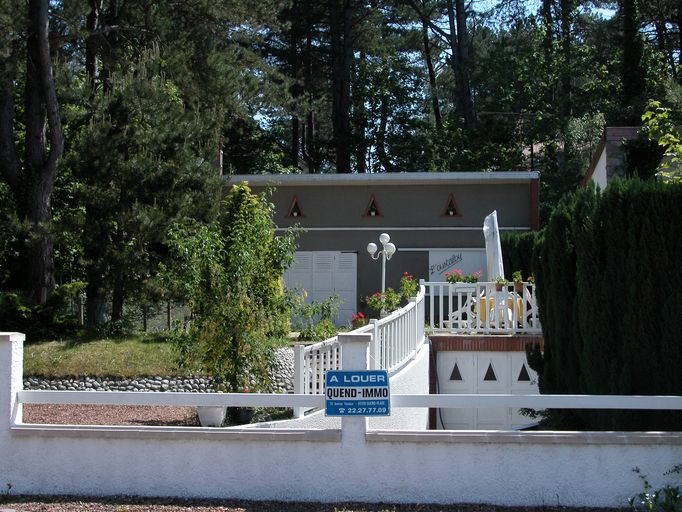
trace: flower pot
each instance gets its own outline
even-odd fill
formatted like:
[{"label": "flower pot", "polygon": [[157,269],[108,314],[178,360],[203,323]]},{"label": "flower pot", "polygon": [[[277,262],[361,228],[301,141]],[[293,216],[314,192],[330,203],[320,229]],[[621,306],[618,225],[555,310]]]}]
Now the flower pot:
[{"label": "flower pot", "polygon": [[219,406],[197,406],[197,413],[201,426],[206,427],[220,427],[224,422],[226,415],[227,407]]},{"label": "flower pot", "polygon": [[496,292],[497,291],[499,292],[503,290],[503,287],[504,285],[500,283],[495,283]]},{"label": "flower pot", "polygon": [[229,415],[231,423],[239,425],[243,424],[247,424],[251,422],[253,418],[254,414],[253,408],[249,407],[235,407],[230,409]]},{"label": "flower pot", "polygon": [[524,284],[521,282],[515,282],[514,284],[514,288],[517,293],[522,294],[524,289]]}]

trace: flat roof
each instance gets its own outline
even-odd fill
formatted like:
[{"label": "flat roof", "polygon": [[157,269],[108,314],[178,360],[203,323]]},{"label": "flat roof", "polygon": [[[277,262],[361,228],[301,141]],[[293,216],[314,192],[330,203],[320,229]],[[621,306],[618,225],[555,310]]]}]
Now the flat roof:
[{"label": "flat roof", "polygon": [[322,185],[365,186],[370,184],[375,185],[414,185],[465,184],[501,184],[524,183],[539,179],[540,175],[538,171],[510,171],[506,172],[419,172],[356,174],[264,174],[234,175],[227,177],[231,184],[247,181],[251,186],[318,186]]}]

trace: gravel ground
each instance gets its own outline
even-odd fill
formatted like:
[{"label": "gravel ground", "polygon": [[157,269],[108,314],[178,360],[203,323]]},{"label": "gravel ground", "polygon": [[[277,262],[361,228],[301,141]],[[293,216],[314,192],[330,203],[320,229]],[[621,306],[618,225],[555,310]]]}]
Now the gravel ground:
[{"label": "gravel ground", "polygon": [[139,425],[156,426],[160,425],[177,426],[200,426],[194,407],[146,406],[76,405],[48,404],[25,404],[23,410],[23,422],[28,423],[52,424],[101,425]]},{"label": "gravel ground", "polygon": [[348,503],[340,504],[264,502],[227,501],[208,500],[204,501],[155,499],[140,499],[125,497],[117,497],[104,499],[76,497],[0,497],[0,512],[8,509],[17,512],[279,512],[454,512],[559,512],[563,511],[580,512],[615,512],[615,509],[596,509],[553,507],[532,508],[518,507],[499,507],[488,505],[432,505],[358,504]]}]

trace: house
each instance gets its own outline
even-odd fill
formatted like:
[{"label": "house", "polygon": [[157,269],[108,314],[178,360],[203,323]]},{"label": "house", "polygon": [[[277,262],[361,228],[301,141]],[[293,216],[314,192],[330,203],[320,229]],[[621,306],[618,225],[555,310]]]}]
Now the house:
[{"label": "house", "polygon": [[443,281],[445,272],[457,267],[467,272],[483,270],[485,279],[485,244],[482,229],[484,217],[496,209],[501,232],[534,230],[539,228],[539,172],[462,172],[455,173],[320,174],[280,175],[233,175],[228,182],[232,184],[246,181],[255,192],[271,190],[271,200],[275,207],[274,221],[280,231],[298,225],[301,229],[295,262],[285,275],[285,284],[306,289],[310,300],[319,300],[335,294],[343,300],[338,323],[348,324],[352,314],[364,308],[361,299],[381,289],[381,263],[372,259],[366,249],[370,241],[379,244],[380,233],[388,233],[398,252],[387,262],[386,286],[396,288],[404,271],[419,279]]}]

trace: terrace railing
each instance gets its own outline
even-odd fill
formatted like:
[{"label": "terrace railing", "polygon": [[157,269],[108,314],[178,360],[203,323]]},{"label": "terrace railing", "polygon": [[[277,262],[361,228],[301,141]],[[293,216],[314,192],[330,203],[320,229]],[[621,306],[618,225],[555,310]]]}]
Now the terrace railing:
[{"label": "terrace railing", "polygon": [[467,333],[474,334],[538,334],[542,332],[538,314],[538,309],[535,290],[535,284],[524,282],[518,290],[513,283],[502,286],[502,290],[497,290],[494,282],[462,283],[426,282],[429,311],[429,331],[434,332]]},{"label": "terrace railing", "polygon": [[[378,320],[372,320],[366,325],[352,331],[354,333],[369,333],[373,334],[370,349],[370,368],[375,369],[386,369],[391,374],[395,373],[414,357],[424,341],[425,289],[422,281],[416,297],[409,300],[407,305]],[[337,336],[308,346],[296,345],[295,353],[294,394],[322,394],[324,390],[324,377],[327,370],[337,370],[341,368],[342,350]],[[295,417],[301,417],[304,412],[303,408],[296,408],[294,412]]]}]

